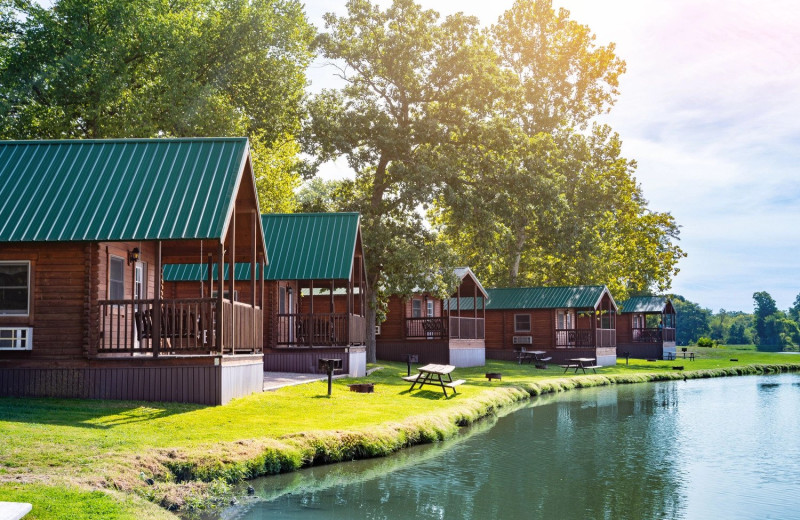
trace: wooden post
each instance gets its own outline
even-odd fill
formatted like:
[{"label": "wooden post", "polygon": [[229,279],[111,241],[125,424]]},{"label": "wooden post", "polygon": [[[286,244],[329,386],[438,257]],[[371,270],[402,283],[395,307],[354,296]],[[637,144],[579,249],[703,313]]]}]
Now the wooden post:
[{"label": "wooden post", "polygon": [[161,338],[161,291],[163,270],[162,265],[162,243],[160,240],[156,242],[156,273],[154,297],[153,320],[153,336],[152,340],[153,352],[153,357],[157,358],[159,354]]},{"label": "wooden post", "polygon": [[229,296],[231,313],[230,320],[231,342],[231,355],[235,354],[236,342],[236,328],[238,325],[236,321],[234,305],[235,297],[235,244],[236,222],[236,208],[234,207],[231,220],[230,237],[230,256],[228,272],[229,272]]},{"label": "wooden post", "polygon": [[256,252],[257,248],[256,241],[256,230],[257,226],[256,217],[257,212],[253,209],[252,213],[251,244],[251,297],[252,333],[252,344],[254,351],[257,347],[256,332],[257,328],[256,319],[256,266]]},{"label": "wooden post", "polygon": [[[208,295],[207,297],[211,298],[213,290],[213,258],[212,253],[208,253],[207,275],[208,287]],[[206,297],[205,293],[201,295],[204,299]]]},{"label": "wooden post", "polygon": [[217,291],[216,312],[217,316],[215,346],[221,356],[224,352],[224,348],[223,331],[224,331],[223,322],[224,317],[223,306],[224,276],[224,242],[220,241],[218,245],[217,280]]}]

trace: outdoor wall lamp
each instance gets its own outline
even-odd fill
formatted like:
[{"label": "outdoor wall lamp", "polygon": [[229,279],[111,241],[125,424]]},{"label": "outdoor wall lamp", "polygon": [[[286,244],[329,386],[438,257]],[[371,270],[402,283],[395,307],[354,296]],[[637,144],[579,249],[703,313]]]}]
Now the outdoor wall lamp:
[{"label": "outdoor wall lamp", "polygon": [[138,261],[140,257],[140,251],[138,248],[134,248],[133,250],[129,252],[128,261],[129,264],[134,263]]}]

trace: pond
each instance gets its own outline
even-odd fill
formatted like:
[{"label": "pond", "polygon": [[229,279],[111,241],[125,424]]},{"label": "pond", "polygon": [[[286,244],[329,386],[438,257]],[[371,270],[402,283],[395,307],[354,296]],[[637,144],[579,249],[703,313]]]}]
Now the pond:
[{"label": "pond", "polygon": [[484,421],[454,441],[412,449],[385,459],[338,464],[254,481],[257,497],[253,502],[222,512],[222,518],[237,519],[477,519],[481,518],[608,519],[693,519],[716,518],[737,519],[800,518],[800,375],[789,374],[773,376],[756,376],[603,387],[538,398],[504,416]]}]

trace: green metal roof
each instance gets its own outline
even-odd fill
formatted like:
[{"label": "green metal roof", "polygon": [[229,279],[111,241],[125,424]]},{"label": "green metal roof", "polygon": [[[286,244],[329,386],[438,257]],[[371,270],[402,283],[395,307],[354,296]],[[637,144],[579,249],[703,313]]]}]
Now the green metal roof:
[{"label": "green metal roof", "polygon": [[[176,281],[194,281],[207,280],[208,276],[207,268],[207,264],[167,264],[163,266],[163,278],[165,282]],[[236,263],[235,268],[236,280],[250,280],[250,263]],[[229,278],[229,273],[230,263],[224,264],[224,272],[223,279],[227,281]],[[213,262],[212,269],[212,279],[217,281],[217,264]]]},{"label": "green metal roof", "polygon": [[[352,271],[355,249],[357,245],[360,217],[359,213],[298,213],[294,214],[274,214],[262,215],[266,246],[270,261],[264,272],[264,280],[349,280]],[[199,264],[165,266],[164,281],[196,281],[207,278],[207,266]],[[236,264],[236,279],[250,280],[250,264]]]},{"label": "green metal roof", "polygon": [[265,271],[265,280],[301,280],[350,279],[358,236],[360,217],[359,213],[298,213],[296,214],[274,214],[262,215],[266,246],[270,256],[270,262]]},{"label": "green metal roof", "polygon": [[247,138],[209,138],[205,139],[146,139],[35,141],[0,141],[0,242],[83,241],[221,238],[239,185],[248,151]]},{"label": "green metal roof", "polygon": [[[605,286],[569,286],[567,287],[541,287],[503,288],[487,289],[488,299],[486,305],[486,310],[518,310],[576,308],[595,308],[602,296],[607,290]],[[460,308],[466,310],[472,310],[472,298],[461,297]],[[452,308],[456,308],[456,301],[451,301]]]},{"label": "green metal roof", "polygon": [[643,297],[632,297],[620,304],[620,313],[662,313],[667,306],[668,300],[666,297],[660,296],[647,296]]}]

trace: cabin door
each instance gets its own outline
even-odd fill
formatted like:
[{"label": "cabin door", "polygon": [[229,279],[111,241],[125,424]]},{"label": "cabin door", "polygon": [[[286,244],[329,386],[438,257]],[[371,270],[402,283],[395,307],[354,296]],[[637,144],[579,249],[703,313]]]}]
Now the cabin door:
[{"label": "cabin door", "polygon": [[563,331],[559,334],[563,334],[565,339],[564,343],[568,346],[574,346],[576,343],[576,335],[574,331],[575,325],[572,314],[567,310],[557,310],[556,315],[556,329]]}]

